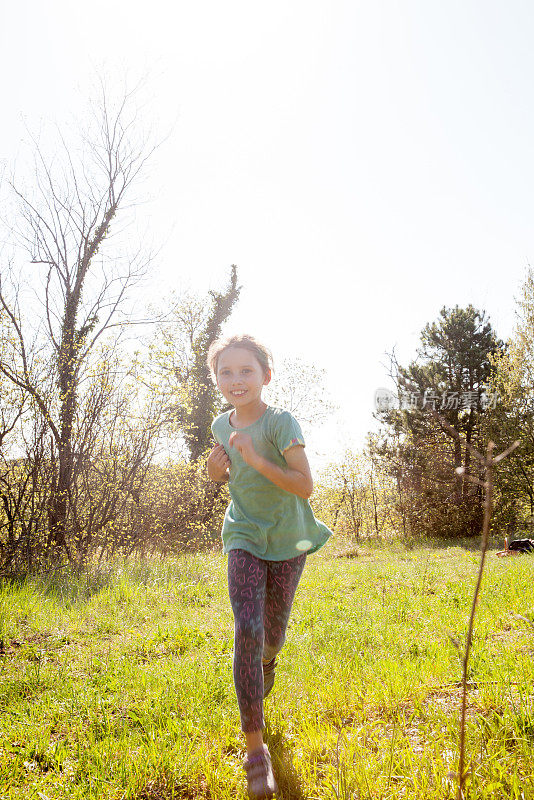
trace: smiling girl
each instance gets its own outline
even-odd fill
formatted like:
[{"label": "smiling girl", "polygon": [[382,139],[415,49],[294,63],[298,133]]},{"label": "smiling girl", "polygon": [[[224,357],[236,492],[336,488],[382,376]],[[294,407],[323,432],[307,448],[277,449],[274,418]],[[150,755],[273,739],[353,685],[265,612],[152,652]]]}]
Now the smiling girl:
[{"label": "smiling girl", "polygon": [[274,685],[276,657],[283,645],[294,595],[308,555],[323,546],[332,532],[315,518],[308,500],[313,490],[313,481],[304,448],[305,444],[299,423],[289,412],[267,405],[262,399],[262,389],[271,381],[271,357],[268,349],[250,336],[243,335],[215,341],[209,348],[208,363],[219,390],[232,408],[214,419],[211,430],[217,443],[208,456],[208,475],[214,482],[228,481],[231,501],[226,511],[222,530],[223,552],[228,554],[228,585],[234,620],[233,676],[247,752],[244,764],[250,798],[270,798],[277,789],[268,748],[263,741],[263,701]]}]

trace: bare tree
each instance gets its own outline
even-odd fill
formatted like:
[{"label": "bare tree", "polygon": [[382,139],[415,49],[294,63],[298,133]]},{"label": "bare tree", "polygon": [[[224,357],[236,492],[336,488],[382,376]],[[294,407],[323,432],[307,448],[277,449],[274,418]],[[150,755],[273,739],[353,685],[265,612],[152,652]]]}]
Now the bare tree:
[{"label": "bare tree", "polygon": [[54,156],[46,155],[39,141],[33,137],[35,164],[32,190],[23,189],[14,179],[8,182],[20,212],[12,229],[16,251],[26,255],[25,271],[33,264],[32,284],[39,280],[39,301],[29,302],[16,278],[18,271],[14,262],[3,267],[0,277],[0,312],[9,330],[9,347],[0,350],[0,374],[30,397],[45,421],[53,443],[52,457],[56,468],[48,505],[48,552],[56,559],[64,553],[73,558],[67,534],[70,505],[79,462],[74,449],[76,416],[84,373],[96,342],[118,324],[120,311],[129,290],[145,273],[150,260],[140,249],[132,253],[126,253],[120,224],[128,222],[128,210],[135,201],[132,191],[155,147],[149,136],[139,139],[135,91],[125,91],[118,104],[111,103],[104,82],[100,81],[99,96],[92,109],[91,125],[80,134],[77,143],[70,142],[58,131],[58,149]]},{"label": "bare tree", "polygon": [[271,405],[284,408],[297,416],[300,422],[311,425],[322,423],[333,413],[336,408],[326,387],[326,373],[324,369],[318,368],[306,362],[300,358],[284,358],[279,367],[275,365],[272,382],[266,387],[265,395]]}]

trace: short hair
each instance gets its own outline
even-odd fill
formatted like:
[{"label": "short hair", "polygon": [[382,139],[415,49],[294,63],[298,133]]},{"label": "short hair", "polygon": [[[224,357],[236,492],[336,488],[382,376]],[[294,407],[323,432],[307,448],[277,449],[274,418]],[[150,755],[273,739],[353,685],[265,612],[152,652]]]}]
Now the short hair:
[{"label": "short hair", "polygon": [[268,348],[249,335],[245,334],[219,338],[212,342],[208,350],[207,359],[207,363],[213,378],[216,378],[219,358],[223,351],[231,347],[238,347],[249,350],[256,357],[262,368],[264,374],[271,370],[273,361],[271,352]]}]

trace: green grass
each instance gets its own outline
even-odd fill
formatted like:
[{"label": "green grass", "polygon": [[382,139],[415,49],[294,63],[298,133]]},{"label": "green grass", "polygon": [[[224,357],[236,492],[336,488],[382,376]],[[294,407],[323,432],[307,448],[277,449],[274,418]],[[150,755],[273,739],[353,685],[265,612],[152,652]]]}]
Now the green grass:
[{"label": "green grass", "polygon": [[[79,575],[0,584],[0,800],[19,798],[145,800],[152,798],[207,798],[223,800],[245,797],[244,746],[232,678],[233,620],[226,589],[226,556],[205,554],[145,563],[119,562]],[[461,666],[454,640],[464,640],[479,554],[459,548],[363,548],[356,557],[340,557],[339,543],[331,543],[309,559],[296,596],[285,647],[280,655],[275,686],[266,703],[266,736],[283,798],[388,800],[455,797]],[[470,798],[534,798],[534,573],[534,556],[498,560],[490,551],[477,617],[471,662],[467,728],[468,789]]]}]

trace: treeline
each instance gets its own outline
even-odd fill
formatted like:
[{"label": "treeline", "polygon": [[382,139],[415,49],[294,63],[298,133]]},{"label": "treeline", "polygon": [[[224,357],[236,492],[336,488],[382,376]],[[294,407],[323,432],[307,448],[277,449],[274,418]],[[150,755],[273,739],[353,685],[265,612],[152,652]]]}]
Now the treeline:
[{"label": "treeline", "polygon": [[[471,307],[442,308],[439,318],[422,329],[417,359],[405,367],[399,364],[394,353],[389,356],[393,390],[377,392],[376,418],[380,423],[379,432],[370,435],[363,454],[347,454],[342,463],[332,464],[323,474],[317,500],[330,524],[339,525],[355,539],[377,536],[431,537],[445,539],[480,535],[483,515],[483,490],[466,476],[482,479],[479,462],[473,462],[467,443],[484,453],[490,438],[502,451],[518,438],[521,445],[498,468],[492,531],[497,538],[532,532],[534,521],[534,275],[529,267],[517,313],[518,324],[514,336],[506,343],[500,340],[484,312]],[[447,428],[451,425],[460,435],[460,441]]]},{"label": "treeline", "polygon": [[[9,341],[10,326],[3,320],[0,359],[0,384],[2,400],[0,417],[0,572],[4,573],[36,570],[46,565],[68,563],[82,565],[91,557],[106,558],[118,554],[170,553],[182,548],[195,549],[218,537],[226,501],[226,490],[208,481],[204,464],[211,440],[210,423],[221,408],[205,364],[206,344],[216,335],[239,293],[236,268],[232,267],[228,286],[224,292],[213,292],[205,301],[190,296],[181,299],[165,316],[165,322],[155,317],[153,333],[145,337],[142,353],[129,354],[115,337],[106,337],[102,345],[79,355],[66,390],[61,386],[62,350],[54,351],[53,342],[42,341],[29,352],[23,337]],[[36,365],[39,353],[39,370],[25,369],[24,356]],[[4,293],[0,300],[8,308]]]},{"label": "treeline", "polygon": [[[137,200],[136,191],[156,148],[149,138],[140,138],[130,94],[114,105],[103,88],[90,123],[73,143],[59,135],[55,152],[48,156],[37,140],[33,142],[34,170],[28,189],[12,179],[8,184],[13,216],[4,234],[11,247],[3,250],[0,279],[0,572],[4,574],[70,562],[81,566],[91,557],[105,558],[117,552],[170,552],[179,547],[194,547],[218,528],[226,501],[220,488],[208,482],[203,464],[211,440],[210,423],[221,408],[206,365],[207,347],[220,332],[240,294],[236,266],[231,267],[227,286],[204,297],[169,298],[165,308],[136,320],[128,295],[149,272],[152,257],[140,247],[132,247],[128,222]],[[132,341],[142,345],[133,351]]]},{"label": "treeline", "polygon": [[[237,268],[231,266],[226,287],[198,296],[167,297],[164,307],[136,317],[130,296],[150,270],[152,258],[141,246],[133,247],[128,222],[138,198],[135,192],[156,149],[149,137],[138,137],[136,114],[129,95],[113,104],[103,88],[92,119],[74,143],[61,136],[50,157],[33,142],[34,173],[23,188],[13,179],[8,184],[13,214],[4,232],[0,282],[0,573],[4,575],[125,554],[170,553],[217,542],[228,491],[208,481],[204,463],[211,444],[210,421],[223,409],[205,364],[209,344],[220,334],[239,297]],[[378,396],[380,432],[370,436],[364,453],[349,453],[322,473],[311,502],[325,523],[355,539],[391,535],[452,537],[479,533],[483,506],[478,488],[455,470],[477,475],[467,448],[449,436],[435,410],[469,442],[481,450],[490,436],[501,450],[517,437],[522,445],[499,469],[495,524],[510,533],[529,525],[534,516],[534,280],[529,272],[519,311],[520,323],[513,341],[501,343],[484,313],[471,308],[443,309],[437,321],[424,327],[418,359],[404,368],[391,355],[391,375],[396,391]],[[297,361],[290,363],[269,400],[294,412],[304,421],[319,422],[330,409],[324,398],[319,370]]]},{"label": "treeline", "polygon": [[[103,85],[91,119],[76,138],[57,133],[51,152],[32,140],[33,172],[21,187],[19,180],[7,181],[10,216],[2,239],[10,244],[2,251],[0,275],[0,576],[68,565],[82,566],[92,559],[106,559],[117,554],[167,554],[219,543],[222,519],[228,500],[228,487],[213,484],[206,475],[205,460],[212,445],[211,422],[224,408],[209,374],[206,357],[210,343],[219,336],[240,295],[237,268],[231,265],[226,285],[202,295],[168,293],[159,310],[145,307],[137,314],[132,300],[140,297],[143,279],[151,273],[152,254],[132,240],[132,210],[140,201],[138,191],[157,146],[140,132],[134,94],[111,101]],[[329,406],[319,395],[320,371],[298,360],[277,367],[278,387],[270,388],[270,402],[295,410],[304,421],[320,420]]]}]

